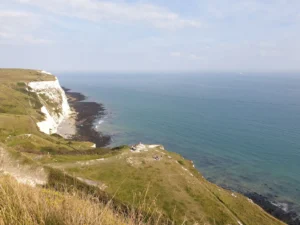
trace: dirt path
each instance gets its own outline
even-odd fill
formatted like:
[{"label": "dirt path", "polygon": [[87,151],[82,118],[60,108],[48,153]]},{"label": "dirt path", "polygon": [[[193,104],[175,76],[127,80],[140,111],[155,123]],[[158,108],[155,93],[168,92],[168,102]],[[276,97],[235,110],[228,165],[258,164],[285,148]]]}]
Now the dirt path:
[{"label": "dirt path", "polygon": [[26,184],[31,186],[42,185],[46,184],[47,182],[47,175],[43,168],[44,167],[37,167],[33,168],[28,165],[25,165],[21,164],[19,160],[16,160],[11,157],[10,156],[8,152],[2,147],[0,147],[0,176],[1,174],[5,175],[9,175],[13,177],[20,183]]}]

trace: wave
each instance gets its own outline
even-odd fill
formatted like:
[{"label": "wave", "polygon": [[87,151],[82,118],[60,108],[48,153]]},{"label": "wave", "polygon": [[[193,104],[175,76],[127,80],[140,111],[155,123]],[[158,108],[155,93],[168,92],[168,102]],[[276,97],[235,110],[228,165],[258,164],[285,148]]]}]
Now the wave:
[{"label": "wave", "polygon": [[96,120],[94,124],[94,128],[95,130],[99,130],[101,124],[105,122],[106,121],[102,118],[103,119]]}]

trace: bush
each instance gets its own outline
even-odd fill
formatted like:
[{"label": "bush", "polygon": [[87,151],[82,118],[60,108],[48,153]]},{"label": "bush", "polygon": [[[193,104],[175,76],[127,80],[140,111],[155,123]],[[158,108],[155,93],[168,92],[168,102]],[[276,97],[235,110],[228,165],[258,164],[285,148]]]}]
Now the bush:
[{"label": "bush", "polygon": [[178,160],[178,163],[182,165],[185,165],[183,160]]}]

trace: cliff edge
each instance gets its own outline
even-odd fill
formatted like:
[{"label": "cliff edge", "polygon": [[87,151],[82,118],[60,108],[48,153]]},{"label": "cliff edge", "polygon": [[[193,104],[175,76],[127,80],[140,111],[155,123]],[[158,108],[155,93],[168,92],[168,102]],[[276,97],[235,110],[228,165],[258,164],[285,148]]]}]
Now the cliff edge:
[{"label": "cliff edge", "polygon": [[[37,123],[39,130],[47,134],[51,134],[56,133],[59,126],[63,120],[70,116],[71,112],[70,107],[68,103],[66,95],[64,91],[60,85],[58,80],[55,76],[55,81],[39,81],[29,82],[28,85],[31,91],[35,92],[38,96],[39,99],[42,104],[41,112],[45,114],[45,120]],[[43,71],[41,73],[52,75],[50,73]]]},{"label": "cliff edge", "polygon": [[[65,139],[55,133],[60,123],[70,115],[70,107],[56,77],[45,71],[12,69],[0,69],[0,224],[153,224],[201,224],[212,225],[216,224],[225,225],[280,225],[285,224],[268,214],[251,200],[240,194],[222,188],[206,180],[194,166],[192,162],[175,153],[167,151],[160,145],[153,145],[141,144],[131,147],[123,146],[112,148],[92,148],[92,143]],[[34,187],[19,185],[15,182],[27,184]],[[14,196],[19,196],[16,202]],[[16,181],[11,181],[12,176]]]}]

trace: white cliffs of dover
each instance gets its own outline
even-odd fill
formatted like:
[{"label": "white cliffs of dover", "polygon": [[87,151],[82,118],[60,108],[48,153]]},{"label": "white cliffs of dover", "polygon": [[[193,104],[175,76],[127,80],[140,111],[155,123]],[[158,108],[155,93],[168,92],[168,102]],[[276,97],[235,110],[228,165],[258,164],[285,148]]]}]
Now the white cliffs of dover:
[{"label": "white cliffs of dover", "polygon": [[[28,85],[32,91],[36,92],[43,106],[40,111],[45,115],[45,120],[37,123],[37,125],[41,132],[48,134],[56,133],[59,125],[65,118],[70,116],[71,110],[69,105],[67,99],[66,95],[64,91],[61,87],[57,78],[55,76],[55,81],[44,81],[32,82],[28,83]],[[45,74],[51,74],[45,71],[39,71]],[[54,104],[56,108],[51,108]]]}]

